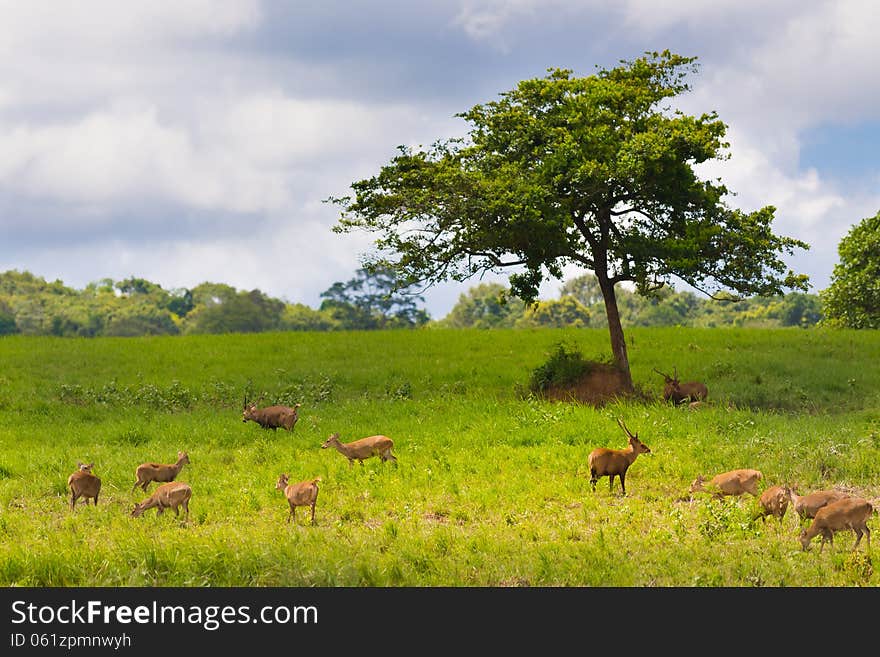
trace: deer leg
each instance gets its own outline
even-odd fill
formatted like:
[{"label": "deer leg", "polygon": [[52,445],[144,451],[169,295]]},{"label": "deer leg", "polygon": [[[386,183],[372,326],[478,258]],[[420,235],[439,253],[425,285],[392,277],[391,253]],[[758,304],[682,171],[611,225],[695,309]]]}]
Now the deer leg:
[{"label": "deer leg", "polygon": [[97,506],[98,504],[98,494],[96,494],[94,498],[94,506]]},{"label": "deer leg", "polygon": [[315,506],[314,502],[311,506],[311,522],[314,526],[315,522]]},{"label": "deer leg", "polygon": [[596,484],[598,480],[599,476],[598,478],[596,471],[591,469],[591,478],[590,480],[592,491],[595,492]]},{"label": "deer leg", "polygon": [[853,530],[856,535],[856,540],[853,546],[852,550],[855,551],[857,548],[861,540],[863,532],[860,528],[855,528],[854,526]]},{"label": "deer leg", "polygon": [[71,500],[70,504],[71,510],[75,510],[75,503],[78,497],[73,491],[71,494]]},{"label": "deer leg", "polygon": [[622,490],[622,495],[626,495],[625,486],[625,471],[619,474],[619,477]]},{"label": "deer leg", "polygon": [[613,483],[615,476],[616,475],[612,474],[610,475],[609,476],[609,491],[613,493]]}]

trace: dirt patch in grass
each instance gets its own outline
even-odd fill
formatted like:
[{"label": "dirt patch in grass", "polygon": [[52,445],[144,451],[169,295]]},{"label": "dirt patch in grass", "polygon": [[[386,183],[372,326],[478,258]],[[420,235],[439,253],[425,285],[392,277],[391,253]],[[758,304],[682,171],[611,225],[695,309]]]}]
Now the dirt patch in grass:
[{"label": "dirt patch in grass", "polygon": [[645,396],[638,391],[634,391],[627,388],[623,373],[612,364],[597,362],[591,362],[588,371],[572,382],[564,384],[552,384],[543,391],[544,398],[554,401],[577,402],[599,407],[618,398],[633,398],[640,399]]}]

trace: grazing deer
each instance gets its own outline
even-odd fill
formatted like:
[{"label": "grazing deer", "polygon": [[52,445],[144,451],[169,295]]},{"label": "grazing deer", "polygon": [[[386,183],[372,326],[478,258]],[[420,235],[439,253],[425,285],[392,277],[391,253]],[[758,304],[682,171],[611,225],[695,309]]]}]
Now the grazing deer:
[{"label": "grazing deer", "polygon": [[829,504],[852,496],[845,492],[832,489],[818,490],[803,496],[797,495],[794,489],[789,489],[788,494],[794,509],[802,521],[804,520],[813,519],[818,511]]},{"label": "grazing deer", "polygon": [[70,475],[67,482],[68,487],[71,493],[70,507],[72,511],[75,510],[75,502],[82,497],[87,505],[89,498],[93,499],[95,507],[98,503],[98,498],[101,487],[101,479],[92,473],[93,463],[85,464],[79,461],[77,464],[77,470]]},{"label": "grazing deer", "polygon": [[692,483],[690,487],[690,493],[701,492],[709,493],[714,497],[719,499],[725,496],[737,496],[748,493],[758,498],[757,483],[763,476],[760,471],[753,469],[737,469],[716,475],[707,482],[703,476],[699,475]]},{"label": "grazing deer", "polygon": [[831,502],[817,511],[811,525],[800,533],[800,540],[803,550],[808,550],[811,540],[820,533],[822,537],[820,549],[821,554],[827,539],[833,549],[833,537],[834,533],[845,530],[852,530],[857,537],[852,551],[857,548],[863,535],[866,536],[868,548],[870,552],[870,530],[867,526],[867,521],[873,513],[874,509],[871,503],[864,499],[855,497],[850,497]]},{"label": "grazing deer", "polygon": [[298,419],[298,410],[302,404],[297,403],[292,407],[281,405],[275,405],[262,408],[258,408],[256,403],[248,403],[246,399],[243,411],[243,422],[253,421],[263,428],[275,431],[280,427],[288,431],[292,431]]},{"label": "grazing deer", "polygon": [[637,434],[632,434],[627,428],[622,420],[618,418],[618,423],[628,437],[628,446],[623,449],[614,449],[601,447],[593,449],[588,457],[588,463],[591,475],[591,489],[595,492],[597,480],[603,476],[609,476],[609,491],[613,493],[613,483],[615,476],[619,477],[623,496],[625,493],[625,476],[628,469],[640,454],[644,453],[648,454],[652,452],[649,447],[640,441]]},{"label": "grazing deer", "polygon": [[664,377],[665,382],[663,396],[664,401],[672,401],[674,405],[678,405],[684,402],[702,402],[706,400],[708,395],[708,391],[707,387],[704,383],[696,381],[684,382],[680,382],[677,376],[677,368],[674,369],[674,374],[672,377],[654,368],[654,371]]},{"label": "grazing deer", "polygon": [[136,467],[136,480],[131,490],[134,491],[139,485],[145,493],[150,482],[169,482],[174,481],[181,470],[184,464],[189,464],[190,462],[187,452],[183,451],[178,451],[177,460],[174,464],[144,463]]},{"label": "grazing deer", "polygon": [[787,486],[775,485],[766,489],[761,495],[759,499],[760,508],[754,519],[761,518],[765,523],[768,516],[773,516],[779,519],[781,523],[787,511],[790,501],[790,491]]},{"label": "grazing deer", "polygon": [[157,507],[157,515],[161,515],[166,508],[172,508],[179,518],[179,506],[183,507],[185,514],[184,521],[188,520],[189,511],[188,504],[192,494],[191,488],[188,484],[180,482],[161,483],[150,497],[140,503],[136,503],[131,513],[131,517],[140,517],[147,509]]},{"label": "grazing deer", "polygon": [[322,450],[332,446],[348,459],[350,468],[356,459],[362,466],[364,460],[374,456],[379,456],[382,462],[393,460],[396,464],[397,458],[391,453],[393,446],[393,440],[383,435],[370,436],[347,443],[340,443],[339,433],[332,433],[321,446]]},{"label": "grazing deer", "polygon": [[290,510],[288,518],[288,524],[292,519],[295,525],[295,510],[297,506],[307,506],[311,507],[311,523],[315,525],[315,508],[317,496],[319,491],[317,483],[321,481],[321,477],[317,477],[313,479],[293,484],[289,484],[289,475],[285,474],[281,474],[276,484],[276,490],[282,490],[289,504]]}]

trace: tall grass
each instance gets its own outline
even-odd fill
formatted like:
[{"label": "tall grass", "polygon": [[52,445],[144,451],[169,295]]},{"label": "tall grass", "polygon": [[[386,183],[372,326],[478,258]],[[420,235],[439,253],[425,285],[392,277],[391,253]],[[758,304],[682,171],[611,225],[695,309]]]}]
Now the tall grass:
[{"label": "tall grass", "polygon": [[[663,381],[652,368],[707,382],[712,403],[696,412],[654,403],[613,403],[602,408],[541,401],[520,393],[530,376],[563,341],[590,357],[607,360],[607,335],[600,330],[451,330],[103,339],[1,338],[0,350],[0,585],[40,586],[876,586],[880,579],[864,546],[851,553],[852,537],[839,537],[833,550],[801,552],[795,516],[776,522],[753,522],[754,499],[687,498],[690,480],[739,466],[760,468],[766,485],[797,482],[801,491],[835,485],[872,498],[880,497],[880,337],[876,333],[738,329],[634,329],[626,333],[635,382],[659,400]],[[128,512],[145,494],[131,491],[137,465],[144,461],[173,462],[182,448],[192,459],[178,477],[193,487],[189,524],[151,512],[133,519]],[[624,447],[618,416],[652,449],[627,471],[627,497],[609,493],[606,478],[591,492],[585,455],[595,446]],[[319,446],[335,430],[344,441],[380,433],[394,438],[397,466],[372,459],[351,468],[343,456]],[[243,396],[303,403],[294,432],[264,430],[240,418]],[[273,485],[282,471],[294,481],[322,476],[314,527],[299,513],[296,526],[287,524],[288,504]],[[65,480],[79,460],[92,462],[103,483],[99,505],[69,510]]]}]

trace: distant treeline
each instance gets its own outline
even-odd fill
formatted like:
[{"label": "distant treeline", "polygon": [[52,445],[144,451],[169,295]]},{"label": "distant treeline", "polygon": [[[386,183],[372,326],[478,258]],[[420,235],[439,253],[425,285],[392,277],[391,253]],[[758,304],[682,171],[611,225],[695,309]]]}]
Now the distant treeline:
[{"label": "distant treeline", "polygon": [[[392,280],[385,274],[359,270],[353,280],[336,283],[322,294],[323,301],[318,309],[273,298],[256,289],[247,292],[224,284],[205,282],[195,287],[166,290],[159,285],[137,277],[123,280],[101,279],[78,291],[58,280],[50,282],[29,272],[10,271],[0,274],[0,335],[15,334],[69,336],[127,336],[280,331],[321,331],[427,327],[521,328],[534,327],[605,327],[604,305],[595,279],[587,274],[564,283],[558,297],[528,307],[515,297],[505,298],[505,286],[493,282],[476,285],[463,295],[446,317],[433,321],[425,310],[416,305],[423,297],[392,292]],[[666,288],[647,298],[618,287],[620,312],[625,326],[754,326],[758,327],[813,326],[822,320],[822,303],[817,295],[794,293],[780,297],[747,299],[739,302],[720,302]]]}]

